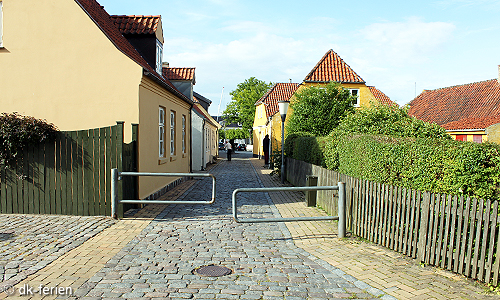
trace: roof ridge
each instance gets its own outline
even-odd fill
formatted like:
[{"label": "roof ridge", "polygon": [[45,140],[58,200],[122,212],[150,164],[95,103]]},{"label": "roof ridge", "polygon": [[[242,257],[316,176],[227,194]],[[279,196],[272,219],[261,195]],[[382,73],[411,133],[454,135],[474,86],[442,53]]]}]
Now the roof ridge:
[{"label": "roof ridge", "polygon": [[466,86],[480,83],[484,83],[492,81],[498,81],[498,79],[496,78],[492,79],[485,80],[479,81],[478,81],[470,83],[461,84],[444,87],[439,88],[435,89],[425,89],[423,90],[424,92],[435,91],[452,88]]}]

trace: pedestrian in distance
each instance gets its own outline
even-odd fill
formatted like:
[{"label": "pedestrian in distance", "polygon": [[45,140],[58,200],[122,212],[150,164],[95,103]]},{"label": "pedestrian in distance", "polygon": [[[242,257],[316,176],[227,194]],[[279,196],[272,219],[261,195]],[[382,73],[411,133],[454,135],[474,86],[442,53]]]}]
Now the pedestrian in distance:
[{"label": "pedestrian in distance", "polygon": [[225,146],[224,145],[226,152],[227,150],[227,160],[230,161],[231,161],[232,147],[231,143],[228,141],[226,141]]},{"label": "pedestrian in distance", "polygon": [[263,149],[265,162],[265,166],[269,165],[269,147],[270,141],[268,133],[263,140]]}]

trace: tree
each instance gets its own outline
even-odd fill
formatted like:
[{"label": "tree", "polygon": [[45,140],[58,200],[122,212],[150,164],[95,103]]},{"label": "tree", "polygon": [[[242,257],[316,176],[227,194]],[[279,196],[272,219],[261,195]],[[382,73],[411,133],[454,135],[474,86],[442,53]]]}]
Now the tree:
[{"label": "tree", "polygon": [[356,99],[350,94],[349,90],[343,88],[340,84],[331,82],[325,87],[320,87],[312,86],[303,89],[295,95],[295,99],[291,102],[290,107],[293,111],[288,119],[287,126],[287,134],[298,132],[307,132],[317,136],[327,136],[333,129],[337,127],[342,117],[354,111],[353,103]]},{"label": "tree", "polygon": [[238,123],[242,124],[243,129],[245,132],[249,132],[253,126],[255,111],[255,104],[269,89],[272,85],[272,83],[267,83],[254,77],[251,77],[243,82],[238,84],[236,89],[231,92],[232,100],[227,106],[223,113],[223,117],[227,123]]}]

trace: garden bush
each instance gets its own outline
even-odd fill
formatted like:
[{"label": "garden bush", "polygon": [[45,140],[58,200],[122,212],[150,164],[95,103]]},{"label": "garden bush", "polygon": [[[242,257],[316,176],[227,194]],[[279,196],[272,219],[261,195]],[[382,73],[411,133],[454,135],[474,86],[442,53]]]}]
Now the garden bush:
[{"label": "garden bush", "polygon": [[0,116],[0,163],[3,164],[9,165],[15,162],[20,152],[26,147],[33,146],[53,138],[57,132],[57,128],[52,124],[42,120],[27,116],[22,116],[16,113],[9,114],[3,112]]}]

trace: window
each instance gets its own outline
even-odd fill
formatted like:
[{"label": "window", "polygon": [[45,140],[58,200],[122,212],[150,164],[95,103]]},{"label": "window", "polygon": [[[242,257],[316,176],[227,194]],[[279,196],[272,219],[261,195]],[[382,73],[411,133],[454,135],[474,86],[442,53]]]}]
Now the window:
[{"label": "window", "polygon": [[473,142],[480,143],[482,143],[482,135],[473,135]]},{"label": "window", "polygon": [[163,47],[162,43],[158,40],[156,40],[156,70],[158,74],[162,75],[162,57]]},{"label": "window", "polygon": [[186,116],[184,115],[182,115],[182,153],[186,153]]},{"label": "window", "polygon": [[353,106],[356,107],[360,107],[359,94],[359,89],[349,89],[350,92],[352,96],[353,96],[357,99],[354,101],[353,102]]},{"label": "window", "polygon": [[456,140],[463,141],[467,141],[467,135],[456,135]]},{"label": "window", "polygon": [[170,155],[175,155],[175,119],[176,113],[173,111],[171,111],[170,114]]},{"label": "window", "polygon": [[159,107],[159,157],[165,157],[165,110],[163,107]]},{"label": "window", "polygon": [[3,2],[0,0],[0,48],[4,47],[3,46],[3,33],[2,29],[3,21]]}]

